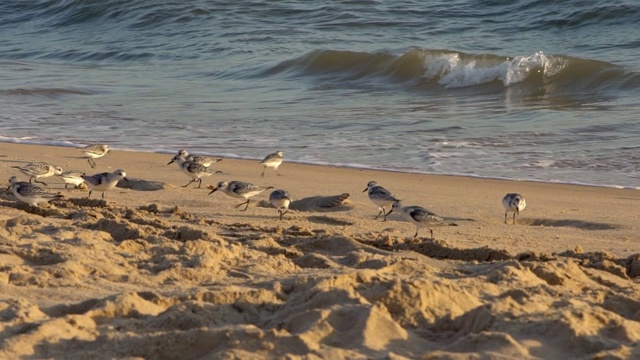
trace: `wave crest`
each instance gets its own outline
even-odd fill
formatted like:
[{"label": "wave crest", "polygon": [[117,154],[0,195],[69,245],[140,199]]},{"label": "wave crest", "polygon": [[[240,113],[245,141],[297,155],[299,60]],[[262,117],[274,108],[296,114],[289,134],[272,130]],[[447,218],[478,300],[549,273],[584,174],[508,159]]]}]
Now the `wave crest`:
[{"label": "wave crest", "polygon": [[509,57],[490,54],[469,54],[446,50],[435,50],[413,49],[399,55],[384,53],[371,53],[336,50],[316,50],[297,58],[284,61],[262,72],[260,76],[271,76],[284,73],[289,76],[313,76],[323,81],[336,82],[357,82],[363,84],[398,84],[422,88],[437,87],[452,89],[499,84],[501,88],[510,87],[517,84],[528,85],[537,85],[553,83],[572,88],[571,90],[597,90],[597,88],[637,88],[640,84],[640,74],[631,72],[606,62],[575,58],[559,55],[546,56],[543,52]]}]

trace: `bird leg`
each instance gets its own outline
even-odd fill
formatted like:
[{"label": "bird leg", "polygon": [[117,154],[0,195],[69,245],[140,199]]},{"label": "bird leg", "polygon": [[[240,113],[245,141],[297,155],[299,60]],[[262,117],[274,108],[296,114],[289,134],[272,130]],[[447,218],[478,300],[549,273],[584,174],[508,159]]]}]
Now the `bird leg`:
[{"label": "bird leg", "polygon": [[[386,213],[384,215],[384,220],[382,221],[386,221],[388,215],[392,213],[393,209],[391,209]],[[381,209],[384,211],[384,208]]]},{"label": "bird leg", "polygon": [[245,208],[242,210],[240,211],[246,211],[248,207],[250,201],[248,198],[247,201],[243,203],[241,203],[235,206],[238,207],[239,207],[246,204]]},{"label": "bird leg", "polygon": [[504,223],[507,224],[507,216],[508,212],[506,211],[505,210]]},{"label": "bird leg", "polygon": [[91,167],[91,168],[95,168],[96,164],[94,160],[92,158],[88,158],[88,161]]},{"label": "bird leg", "polygon": [[92,193],[92,190],[90,190],[87,198],[91,198],[90,197]]},{"label": "bird leg", "polygon": [[198,188],[201,188],[202,178],[198,178],[198,182],[199,182]]},{"label": "bird leg", "polygon": [[381,209],[379,213],[372,219],[376,220],[380,215],[381,214],[385,213],[384,212],[384,208],[379,208]]},{"label": "bird leg", "polygon": [[190,181],[185,185],[181,187],[187,187],[192,183],[196,181],[195,179],[191,179],[191,181]]},{"label": "bird leg", "polygon": [[260,177],[264,177],[265,172],[266,168],[266,166],[264,166],[263,171],[260,176]]},{"label": "bird leg", "polygon": [[48,186],[45,182],[41,181],[38,181],[37,179],[35,180],[34,181],[34,182],[44,184],[42,185]]}]

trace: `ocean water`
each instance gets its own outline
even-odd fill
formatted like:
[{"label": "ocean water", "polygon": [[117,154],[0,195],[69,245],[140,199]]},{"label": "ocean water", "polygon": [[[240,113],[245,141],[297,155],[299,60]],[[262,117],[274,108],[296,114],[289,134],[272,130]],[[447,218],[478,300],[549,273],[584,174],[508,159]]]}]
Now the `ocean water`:
[{"label": "ocean water", "polygon": [[604,1],[489,0],[405,1],[401,0],[285,1],[48,0],[44,1],[0,1],[0,141],[71,145],[104,142],[116,149],[169,152],[184,148],[196,153],[258,159],[273,151],[283,150],[287,161],[405,171],[640,188],[640,2],[634,0]]}]

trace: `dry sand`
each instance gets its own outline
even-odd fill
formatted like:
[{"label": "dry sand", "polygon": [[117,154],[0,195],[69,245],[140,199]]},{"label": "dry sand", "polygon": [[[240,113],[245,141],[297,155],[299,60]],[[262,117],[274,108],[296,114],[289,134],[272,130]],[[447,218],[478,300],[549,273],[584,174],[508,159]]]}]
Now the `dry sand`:
[{"label": "dry sand", "polygon": [[[223,172],[204,179],[202,188],[182,187],[190,179],[174,165],[166,166],[173,155],[116,151],[98,160],[94,171],[74,148],[0,144],[0,170],[5,181],[13,175],[26,178],[11,167],[33,161],[47,161],[67,169],[80,169],[90,174],[124,168],[131,182],[106,193],[106,201],[83,190],[66,190],[60,177],[45,179],[51,190],[63,193],[66,199],[36,209],[17,202],[9,192],[0,195],[0,359],[220,359],[417,359],[562,359],[577,358],[615,359],[640,358],[640,262],[639,257],[640,191],[636,190],[383,172],[286,163],[280,169],[281,177],[269,169],[263,179],[258,161],[225,160],[212,166]],[[386,222],[372,219],[378,211],[362,191],[372,179],[389,189],[407,205],[422,205],[444,217],[459,218],[458,227],[435,229],[435,241],[428,239],[429,229],[422,229],[417,240],[411,239],[416,227],[392,213]],[[255,197],[246,213],[234,208],[240,201],[204,188],[221,180],[241,180],[288,190],[298,203],[280,222],[277,211],[266,203],[269,191]],[[529,202],[517,225],[504,225],[501,197],[508,192],[520,192]],[[326,207],[327,200],[310,197],[345,194],[351,195],[336,207]]]}]

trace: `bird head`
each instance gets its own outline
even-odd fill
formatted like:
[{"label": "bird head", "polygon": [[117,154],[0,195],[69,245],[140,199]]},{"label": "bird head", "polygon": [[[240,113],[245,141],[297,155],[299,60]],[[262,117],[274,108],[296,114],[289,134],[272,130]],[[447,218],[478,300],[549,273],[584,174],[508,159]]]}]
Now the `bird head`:
[{"label": "bird head", "polygon": [[362,191],[364,192],[368,191],[368,190],[377,185],[378,184],[374,181],[370,181],[369,183],[368,181],[367,187]]},{"label": "bird head", "polygon": [[128,179],[126,177],[126,172],[123,170],[116,170],[114,173],[116,176],[128,182]]},{"label": "bird head", "polygon": [[[170,162],[167,163],[167,165],[169,165],[175,162],[175,161],[179,161],[184,158],[185,155],[177,154],[172,158]],[[185,150],[180,150],[183,151]]]}]

